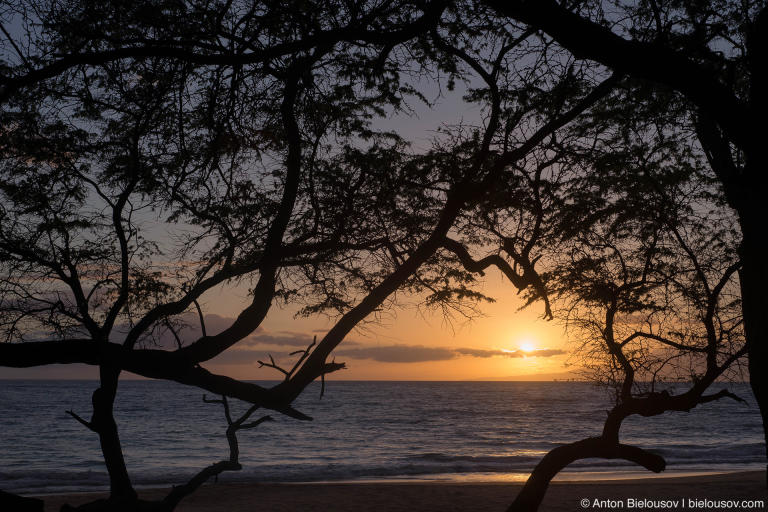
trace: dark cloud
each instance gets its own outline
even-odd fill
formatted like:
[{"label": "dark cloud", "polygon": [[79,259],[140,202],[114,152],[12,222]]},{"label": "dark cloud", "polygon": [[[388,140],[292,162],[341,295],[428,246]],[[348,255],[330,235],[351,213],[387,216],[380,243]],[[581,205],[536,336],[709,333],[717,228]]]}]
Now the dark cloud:
[{"label": "dark cloud", "polygon": [[267,345],[284,346],[305,348],[312,343],[313,337],[306,333],[300,332],[284,331],[280,331],[275,333],[263,332],[255,334],[249,337],[246,342],[249,345]]},{"label": "dark cloud", "polygon": [[297,347],[307,347],[312,341],[312,337],[302,333],[279,333],[275,334],[265,333],[251,335],[245,342],[249,345],[271,345]]},{"label": "dark cloud", "polygon": [[209,361],[210,362],[205,364],[220,365],[248,365],[256,363],[259,360],[269,360],[268,355],[261,351],[257,350],[250,350],[244,349],[232,348],[225,351]]},{"label": "dark cloud", "polygon": [[517,358],[522,357],[550,357],[565,354],[565,350],[555,349],[540,349],[526,352],[521,350],[513,351],[508,351],[488,349],[431,347],[404,345],[387,345],[389,346],[365,347],[338,350],[334,353],[342,357],[349,357],[355,359],[369,359],[379,362],[402,363],[450,360],[462,356],[466,356],[482,358],[499,357]]},{"label": "dark cloud", "polygon": [[[173,318],[173,331],[163,324],[158,324],[151,338],[142,339],[142,346],[156,348],[173,349],[177,348],[177,336],[185,346],[199,339],[203,335],[198,314],[191,312],[186,312]],[[204,314],[204,321],[207,335],[215,335],[220,333],[231,326],[235,318],[212,314]],[[128,330],[128,326],[119,326],[113,337],[112,341],[119,342],[124,338]],[[256,328],[256,333],[262,332],[262,328]]]},{"label": "dark cloud", "polygon": [[508,354],[506,352],[499,350],[476,349],[472,348],[458,348],[454,350],[459,354],[474,357],[482,358],[486,358],[498,356],[505,356]]},{"label": "dark cloud", "polygon": [[457,357],[457,353],[453,349],[402,345],[388,345],[390,346],[365,347],[337,350],[334,354],[344,357],[348,357],[356,359],[369,359],[380,362],[397,363],[408,363],[434,361],[449,360]]},{"label": "dark cloud", "polygon": [[[177,345],[176,336],[186,345],[195,341],[203,335],[198,315],[193,312],[187,312],[174,318],[174,328],[176,335],[164,325],[159,325],[155,331],[152,339],[144,341],[144,346],[150,346],[167,349],[175,349]],[[300,348],[305,348],[311,344],[313,339],[313,333],[320,331],[315,329],[311,333],[292,331],[267,331],[259,326],[251,335],[239,342],[239,346],[257,347],[264,346]],[[207,335],[216,335],[230,327],[237,319],[214,314],[205,314],[204,319]],[[344,340],[344,346],[356,346],[360,343],[350,340]],[[114,341],[120,342],[126,333],[117,334]],[[319,341],[328,329],[323,329],[321,334],[317,335]]]},{"label": "dark cloud", "polygon": [[[244,343],[251,346],[261,345],[284,346],[305,348],[312,343],[313,336],[303,332],[283,331],[279,331],[274,333],[264,332],[258,333],[251,336]],[[360,344],[351,340],[345,340],[342,342],[344,346],[356,346]],[[322,336],[317,336],[318,342],[322,340]]]},{"label": "dark cloud", "polygon": [[[211,335],[218,334],[231,326],[235,319],[231,317],[226,317],[215,314],[204,314],[204,320],[206,328],[206,334]],[[199,317],[193,313],[188,313],[185,317],[185,322],[197,333],[202,334],[199,324]]]}]

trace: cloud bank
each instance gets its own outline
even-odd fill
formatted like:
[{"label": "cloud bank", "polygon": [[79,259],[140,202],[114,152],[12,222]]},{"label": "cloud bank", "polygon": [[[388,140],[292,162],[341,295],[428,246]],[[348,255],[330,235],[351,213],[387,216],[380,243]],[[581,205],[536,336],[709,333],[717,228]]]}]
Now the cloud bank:
[{"label": "cloud bank", "polygon": [[335,355],[357,359],[367,359],[379,362],[394,363],[409,363],[448,360],[463,356],[483,358],[498,357],[518,358],[525,357],[549,357],[566,354],[566,351],[558,349],[539,349],[527,352],[520,350],[512,351],[466,348],[429,347],[409,345],[389,345],[385,346],[346,348],[335,351]]}]

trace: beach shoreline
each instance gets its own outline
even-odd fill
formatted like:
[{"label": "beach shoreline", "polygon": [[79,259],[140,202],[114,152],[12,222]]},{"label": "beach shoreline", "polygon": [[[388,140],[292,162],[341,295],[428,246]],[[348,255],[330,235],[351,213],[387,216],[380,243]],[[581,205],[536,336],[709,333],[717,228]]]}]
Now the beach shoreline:
[{"label": "beach shoreline", "polygon": [[[213,483],[205,485],[179,505],[177,512],[244,512],[254,510],[261,512],[287,512],[291,511],[342,512],[375,511],[389,512],[504,511],[514,499],[523,482],[472,482],[412,480],[408,481],[292,483]],[[749,471],[691,476],[672,476],[664,478],[643,478],[616,480],[561,481],[552,483],[540,510],[555,512],[590,510],[764,510],[768,504],[764,472]],[[46,502],[46,511],[56,511],[65,503],[77,505],[102,497],[104,493],[91,492],[38,496]],[[166,488],[140,489],[140,496],[145,499],[159,499],[167,492]],[[729,508],[728,500],[739,503],[739,507]]]}]

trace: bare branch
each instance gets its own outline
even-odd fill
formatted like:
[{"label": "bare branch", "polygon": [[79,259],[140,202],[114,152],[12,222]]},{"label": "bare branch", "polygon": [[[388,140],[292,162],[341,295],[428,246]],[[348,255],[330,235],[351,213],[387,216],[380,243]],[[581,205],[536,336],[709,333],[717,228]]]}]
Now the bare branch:
[{"label": "bare branch", "polygon": [[90,422],[84,419],[71,410],[67,410],[66,413],[68,414],[84,426],[90,430],[94,432],[98,432],[97,431],[94,425]]},{"label": "bare branch", "polygon": [[718,400],[722,398],[729,398],[738,402],[746,404],[748,402],[737,395],[725,389],[722,389],[716,393],[708,395],[702,395],[698,402],[702,404]]}]

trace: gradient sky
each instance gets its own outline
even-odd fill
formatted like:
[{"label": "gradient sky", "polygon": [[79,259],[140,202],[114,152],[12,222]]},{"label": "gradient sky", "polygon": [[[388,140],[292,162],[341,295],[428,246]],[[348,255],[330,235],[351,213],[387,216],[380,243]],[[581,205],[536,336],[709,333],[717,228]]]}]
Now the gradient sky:
[{"label": "gradient sky", "polygon": [[[500,273],[489,272],[484,291],[498,300],[482,306],[483,316],[470,322],[458,320],[449,325],[440,314],[409,307],[389,315],[379,323],[371,323],[351,333],[335,352],[337,361],[345,361],[349,368],[336,373],[332,378],[342,379],[450,380],[501,379],[512,376],[559,373],[566,371],[567,350],[562,324],[542,320],[543,306],[535,304],[523,311],[517,311],[521,303],[513,287],[502,279]],[[208,368],[239,378],[252,379],[279,377],[279,373],[267,368],[259,369],[256,359],[263,359],[271,352],[277,361],[291,361],[286,352],[303,349],[315,333],[320,340],[333,322],[314,319],[294,318],[293,311],[273,309],[261,328],[236,350],[232,350],[207,364]],[[208,299],[207,312],[227,316],[225,296]]]},{"label": "gradient sky", "polygon": [[[568,352],[563,326],[554,321],[542,320],[542,304],[535,304],[522,311],[518,311],[521,301],[513,287],[496,272],[488,272],[483,291],[497,300],[481,307],[484,315],[471,321],[457,320],[448,325],[439,313],[408,307],[386,316],[381,322],[368,324],[352,332],[334,353],[337,361],[347,363],[348,368],[331,375],[328,379],[361,380],[494,380],[526,376],[531,380],[567,377],[565,368]],[[259,368],[258,360],[267,360],[270,353],[280,365],[289,366],[296,356],[288,356],[289,352],[305,348],[315,334],[320,339],[333,324],[332,320],[296,318],[293,310],[273,308],[264,323],[255,333],[204,366],[213,372],[248,380],[269,380],[282,378],[278,372],[269,368]],[[208,292],[200,302],[205,312],[207,331],[213,335],[228,326],[246,300],[244,288]],[[0,368],[0,378],[97,378],[97,368],[80,365],[54,365],[45,367],[26,369]],[[196,315],[189,315],[189,329],[179,332],[187,342],[201,335]],[[173,343],[170,338],[164,341],[170,347]]]},{"label": "gradient sky", "polygon": [[[335,352],[336,360],[346,362],[348,369],[337,372],[328,379],[367,380],[491,380],[525,376],[533,380],[567,376],[564,365],[568,358],[563,326],[555,322],[542,320],[543,306],[535,304],[523,311],[518,311],[522,302],[509,282],[503,280],[500,272],[488,270],[482,292],[496,299],[495,303],[481,305],[483,316],[467,321],[460,317],[450,324],[438,313],[410,307],[387,313],[379,323],[369,323],[352,332]],[[257,360],[267,360],[271,353],[277,362],[289,366],[296,356],[288,357],[289,352],[305,348],[315,334],[320,339],[333,324],[333,320],[296,318],[294,309],[280,309],[273,307],[263,325],[251,336],[204,366],[212,371],[241,379],[279,379],[282,375],[272,369],[259,367]],[[375,127],[382,130],[395,130],[418,150],[426,148],[440,126],[445,123],[481,123],[481,114],[477,106],[466,103],[461,99],[467,88],[460,82],[454,91],[441,90],[434,82],[416,84],[434,104],[430,107],[413,103],[414,116],[398,115],[374,121]],[[201,304],[206,315],[208,334],[215,334],[229,325],[248,301],[246,288],[212,290],[202,297]],[[53,365],[44,368],[21,369],[0,368],[0,378],[97,378],[97,368],[80,365]],[[196,314],[188,317],[191,328],[181,333],[186,342],[193,340],[200,334]],[[166,345],[171,347],[176,343],[168,339]],[[419,301],[415,298],[410,298],[411,305]]]},{"label": "gradient sky", "polygon": [[[335,352],[337,361],[347,362],[348,369],[337,372],[330,379],[455,380],[491,380],[530,375],[532,379],[551,379],[552,375],[566,372],[567,350],[563,326],[554,321],[543,321],[543,305],[535,304],[523,311],[517,311],[523,303],[514,288],[498,271],[488,269],[482,291],[496,299],[495,303],[481,305],[484,316],[469,322],[457,319],[452,326],[447,324],[439,313],[432,313],[412,307],[387,314],[381,323],[367,325],[352,332]],[[255,352],[238,354],[233,351],[209,363],[206,367],[235,377],[248,379],[279,378],[280,374],[270,369],[259,369],[253,358],[264,358],[270,351],[278,362],[291,360],[282,356],[289,351],[303,349],[316,333],[319,340],[333,324],[330,320],[294,318],[295,310],[278,310],[273,308],[260,331],[252,338],[263,341],[247,348]],[[465,103],[461,98],[467,91],[466,84],[458,83],[452,92],[430,80],[414,84],[434,103],[430,108],[416,103],[411,104],[415,114],[408,116],[403,114],[374,121],[376,129],[396,131],[418,150],[427,148],[437,129],[444,123],[482,124],[480,110],[477,105]],[[231,296],[225,295],[209,296],[207,312],[231,317],[235,303]],[[539,350],[526,355],[521,352],[512,353],[526,345]],[[264,341],[284,344],[267,345]]]}]

